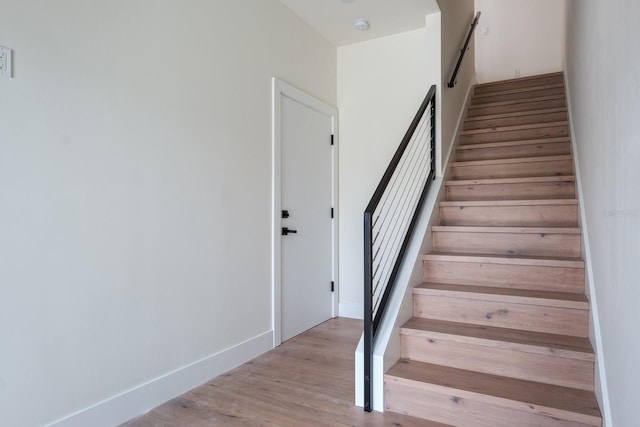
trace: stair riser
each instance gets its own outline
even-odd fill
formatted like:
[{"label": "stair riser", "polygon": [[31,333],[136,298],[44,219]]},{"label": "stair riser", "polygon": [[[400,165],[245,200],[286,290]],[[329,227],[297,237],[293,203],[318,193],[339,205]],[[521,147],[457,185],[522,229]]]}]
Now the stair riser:
[{"label": "stair riser", "polygon": [[462,135],[460,137],[460,145],[511,141],[528,140],[547,138],[569,137],[569,129],[567,125],[560,125],[558,126],[553,126],[537,128],[517,130],[504,131]]},{"label": "stair riser", "polygon": [[472,105],[477,105],[498,102],[520,100],[529,99],[533,97],[538,97],[560,95],[564,95],[564,87],[559,87],[557,88],[540,89],[538,90],[504,94],[497,94],[474,96],[472,99]]},{"label": "stair riser", "polygon": [[483,233],[467,232],[433,231],[432,236],[433,250],[437,252],[454,253],[487,254],[551,257],[579,257],[581,253],[581,236],[576,234],[493,233],[489,232]]},{"label": "stair riser", "polygon": [[424,263],[424,281],[431,283],[453,284],[468,283],[477,286],[498,287],[516,289],[578,293],[584,293],[584,286],[585,280],[583,268],[495,264],[466,262],[433,261],[427,260]]},{"label": "stair riser", "polygon": [[507,226],[540,227],[548,226],[561,227],[578,227],[578,210],[577,205],[550,205],[538,206],[526,205],[524,206],[468,206],[440,207],[441,225],[466,226]]},{"label": "stair riser", "polygon": [[588,310],[546,306],[502,301],[496,301],[443,296],[437,296],[426,294],[414,294],[414,316],[424,318],[505,328],[547,333],[584,337],[588,336]]},{"label": "stair riser", "polygon": [[505,91],[521,89],[549,85],[562,84],[564,83],[562,74],[555,74],[536,78],[528,78],[497,83],[479,85],[475,87],[474,92],[475,95],[481,95]]},{"label": "stair riser", "polygon": [[600,426],[599,421],[586,419],[573,420],[560,418],[559,414],[544,415],[545,408],[532,408],[524,403],[520,403],[519,408],[507,407],[502,400],[484,396],[475,396],[468,393],[461,393],[457,390],[444,387],[425,384],[408,384],[404,381],[397,381],[392,377],[385,377],[385,404],[386,410],[460,427],[517,427],[583,427],[587,425]]},{"label": "stair riser", "polygon": [[537,101],[517,103],[510,105],[488,106],[479,106],[468,110],[468,117],[474,117],[487,115],[491,115],[520,112],[533,111],[548,108],[562,108],[566,107],[566,102],[563,96],[558,98],[541,101]]},{"label": "stair riser", "polygon": [[467,200],[471,201],[492,200],[517,200],[524,199],[529,200],[552,199],[566,199],[575,197],[575,183],[572,181],[559,181],[557,182],[527,183],[499,184],[452,185],[446,187],[446,198],[450,201],[463,201]]},{"label": "stair riser", "polygon": [[415,336],[403,334],[401,338],[401,357],[418,361],[461,369],[562,386],[592,391],[593,387],[594,363],[589,361],[566,357],[559,357],[553,354],[553,349],[548,349],[548,354],[529,353],[515,349],[501,348],[494,346],[489,343],[482,345],[467,342],[465,343],[452,341],[434,336]]},{"label": "stair riser", "polygon": [[466,149],[461,149],[457,150],[456,161],[475,161],[482,160],[503,159],[546,156],[566,155],[571,154],[570,142],[556,142],[552,143],[531,144],[515,146],[486,148]]},{"label": "stair riser", "polygon": [[493,128],[502,127],[522,125],[565,121],[569,119],[566,111],[564,112],[544,113],[514,117],[477,120],[473,120],[465,122],[465,130],[469,130]]},{"label": "stair riser", "polygon": [[573,171],[572,160],[551,160],[547,161],[527,162],[499,164],[452,166],[452,177],[459,180],[482,179],[517,178],[551,176],[572,175]]}]

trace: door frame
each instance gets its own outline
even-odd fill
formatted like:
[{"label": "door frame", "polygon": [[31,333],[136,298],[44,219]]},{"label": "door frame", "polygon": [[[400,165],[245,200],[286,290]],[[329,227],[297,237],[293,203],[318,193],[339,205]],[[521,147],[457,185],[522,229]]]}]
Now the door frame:
[{"label": "door frame", "polygon": [[[334,210],[334,217],[332,223],[332,280],[334,284],[334,291],[332,297],[332,318],[338,315],[338,292],[339,288],[338,275],[338,152],[338,109],[306,93],[275,77],[272,80],[272,206],[272,316],[273,346],[276,347],[282,343],[281,334],[282,304],[282,279],[281,264],[282,260],[281,235],[281,184],[282,180],[281,149],[281,132],[282,106],[283,98],[287,97],[331,118],[334,141],[332,152],[332,203]],[[326,144],[331,144],[329,139]]]}]

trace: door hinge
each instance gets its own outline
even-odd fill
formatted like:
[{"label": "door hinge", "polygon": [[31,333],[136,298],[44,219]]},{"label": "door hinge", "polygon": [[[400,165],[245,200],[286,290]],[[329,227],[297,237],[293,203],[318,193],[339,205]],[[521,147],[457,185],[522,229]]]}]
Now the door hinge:
[{"label": "door hinge", "polygon": [[334,208],[331,208],[331,217],[333,220],[334,216]]},{"label": "door hinge", "polygon": [[332,292],[336,291],[334,290],[335,286],[335,282],[333,281],[331,281],[331,292]]},{"label": "door hinge", "polygon": [[334,136],[332,133],[331,137],[330,142],[333,147],[334,144]]}]

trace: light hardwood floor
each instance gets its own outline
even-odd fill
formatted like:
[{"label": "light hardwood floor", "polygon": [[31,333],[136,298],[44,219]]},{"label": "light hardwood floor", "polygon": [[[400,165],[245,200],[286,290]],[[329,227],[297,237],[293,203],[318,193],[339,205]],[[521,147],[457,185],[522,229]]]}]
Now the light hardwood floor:
[{"label": "light hardwood floor", "polygon": [[362,321],[337,318],[328,321],[290,340],[273,350],[172,400],[142,416],[126,423],[122,427],[217,426],[407,426],[442,427],[442,425],[393,413],[366,413],[360,408],[354,406],[354,351],[362,330]]}]

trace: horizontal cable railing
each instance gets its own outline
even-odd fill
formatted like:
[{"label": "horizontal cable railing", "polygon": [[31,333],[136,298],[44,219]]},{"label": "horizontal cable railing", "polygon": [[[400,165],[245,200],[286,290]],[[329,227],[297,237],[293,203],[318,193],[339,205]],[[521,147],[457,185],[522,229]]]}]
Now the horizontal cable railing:
[{"label": "horizontal cable railing", "polygon": [[432,85],[373,195],[364,213],[364,304],[365,308],[364,341],[364,409],[371,412],[373,347],[377,330],[415,225],[420,210],[431,183],[435,177],[436,103],[436,87]]},{"label": "horizontal cable railing", "polygon": [[472,22],[470,30],[465,41],[464,45],[462,49],[451,78],[448,83],[448,87],[451,88],[455,87],[457,83],[457,76],[464,59],[465,55],[469,48],[469,45],[475,29],[479,21],[482,12],[479,11]]}]

